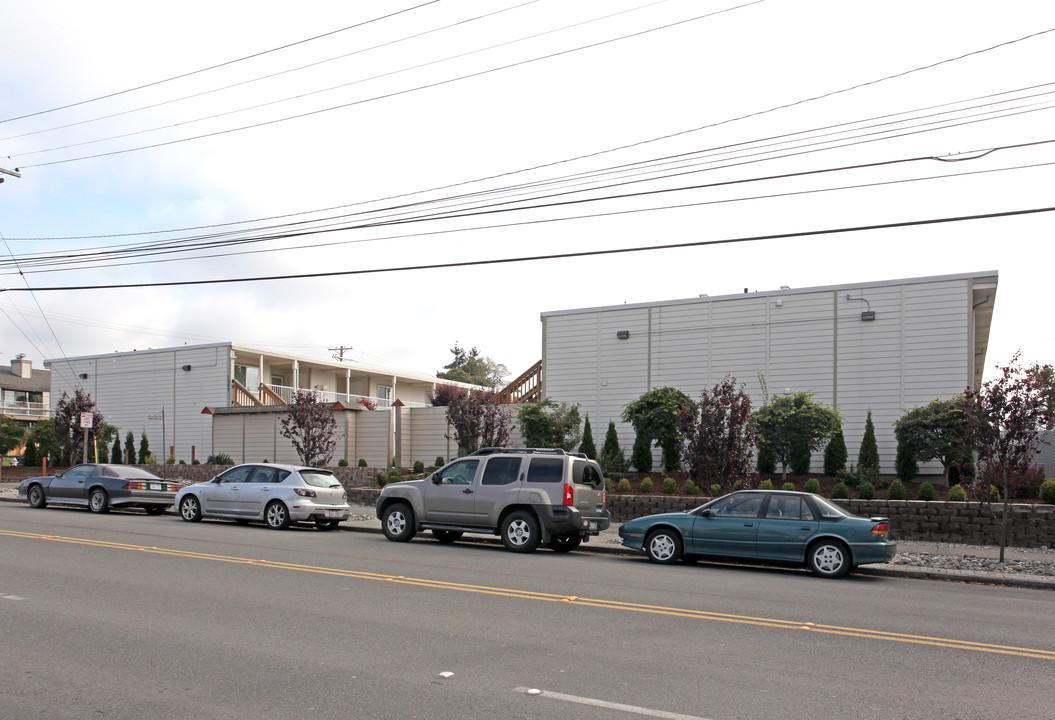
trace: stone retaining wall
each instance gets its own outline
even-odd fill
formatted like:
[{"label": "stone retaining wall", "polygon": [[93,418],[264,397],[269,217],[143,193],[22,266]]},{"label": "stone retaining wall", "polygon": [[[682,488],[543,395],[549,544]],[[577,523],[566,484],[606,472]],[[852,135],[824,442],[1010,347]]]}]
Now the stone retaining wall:
[{"label": "stone retaining wall", "polygon": [[[892,539],[987,545],[998,544],[1000,536],[1002,504],[989,505],[982,503],[879,500],[855,500],[835,501],[855,515],[888,517],[891,521],[891,535]],[[1008,546],[1029,548],[1055,547],[1055,505],[1014,504],[1009,506]],[[606,502],[615,523],[620,523],[641,515],[681,511],[700,506],[707,498],[645,495],[625,495],[609,494]]]}]

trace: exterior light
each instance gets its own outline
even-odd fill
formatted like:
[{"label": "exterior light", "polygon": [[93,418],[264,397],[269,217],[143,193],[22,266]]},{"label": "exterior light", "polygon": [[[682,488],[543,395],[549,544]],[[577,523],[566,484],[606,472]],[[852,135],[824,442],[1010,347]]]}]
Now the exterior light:
[{"label": "exterior light", "polygon": [[619,330],[616,335],[617,339],[624,340],[629,338],[629,331],[625,330]]}]

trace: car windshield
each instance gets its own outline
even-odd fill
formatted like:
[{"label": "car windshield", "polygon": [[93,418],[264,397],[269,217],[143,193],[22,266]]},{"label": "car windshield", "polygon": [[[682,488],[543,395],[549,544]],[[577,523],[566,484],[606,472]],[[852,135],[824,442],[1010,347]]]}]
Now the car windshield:
[{"label": "car windshield", "polygon": [[306,484],[313,487],[325,488],[329,488],[339,484],[332,472],[327,471],[309,470],[301,470],[299,474]]},{"label": "car windshield", "polygon": [[846,517],[851,517],[850,513],[825,498],[815,495],[813,498],[821,517],[828,519]]}]

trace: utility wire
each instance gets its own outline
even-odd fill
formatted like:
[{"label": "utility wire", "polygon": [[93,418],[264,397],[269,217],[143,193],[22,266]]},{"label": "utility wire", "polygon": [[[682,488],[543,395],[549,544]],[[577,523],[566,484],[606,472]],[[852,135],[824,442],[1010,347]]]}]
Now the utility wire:
[{"label": "utility wire", "polygon": [[286,280],[313,279],[333,277],[484,266],[548,260],[603,256],[661,250],[676,249],[805,237],[971,221],[1028,215],[1055,211],[1055,207],[1037,208],[972,215],[828,229],[679,243],[673,243],[613,249],[571,252],[481,260],[400,266],[396,267],[234,278],[90,285],[14,288],[0,289],[0,292],[52,292],[213,285]]}]

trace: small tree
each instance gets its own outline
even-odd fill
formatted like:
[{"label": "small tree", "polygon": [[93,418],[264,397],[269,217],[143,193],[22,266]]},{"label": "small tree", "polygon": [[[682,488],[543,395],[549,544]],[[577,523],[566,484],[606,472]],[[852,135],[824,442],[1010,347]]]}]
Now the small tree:
[{"label": "small tree", "polygon": [[148,464],[152,456],[149,447],[148,439],[145,431],[142,431],[137,460],[138,464]]},{"label": "small tree", "polygon": [[481,447],[481,442],[488,447],[501,447],[506,445],[513,429],[510,418],[498,406],[488,403],[495,393],[491,391],[482,390],[453,395],[447,407],[446,417],[454,431],[460,454],[465,455],[474,452]]},{"label": "small tree", "polygon": [[436,384],[435,390],[426,393],[426,397],[432,406],[449,406],[452,401],[463,399],[468,393],[467,389],[448,383]]},{"label": "small tree", "polygon": [[528,403],[521,405],[518,414],[521,432],[528,447],[561,448],[571,452],[581,441],[579,405],[558,404],[549,397],[537,403]]},{"label": "small tree", "polygon": [[895,463],[895,469],[897,477],[903,483],[912,481],[916,476],[918,469],[918,461],[913,448],[909,443],[902,441],[899,437],[897,448]]},{"label": "small tree", "polygon": [[623,420],[632,424],[638,436],[644,436],[659,445],[663,452],[663,469],[667,472],[676,472],[680,466],[683,437],[679,414],[683,410],[691,410],[694,404],[691,398],[684,393],[672,387],[653,388],[625,406],[622,415]]},{"label": "small tree", "polygon": [[27,430],[22,424],[12,418],[4,416],[0,420],[0,454],[5,455],[9,452],[22,446],[25,442],[27,435]]},{"label": "small tree", "polygon": [[635,437],[630,460],[630,465],[639,472],[650,472],[653,466],[652,443],[650,437],[639,432]]},{"label": "small tree", "polygon": [[848,454],[842,429],[841,424],[832,436],[825,449],[824,460],[824,474],[831,477],[836,477],[840,472],[845,470]]},{"label": "small tree", "polygon": [[879,456],[871,410],[867,411],[865,430],[859,451],[858,464],[858,473],[861,482],[869,482],[876,484],[879,478]]},{"label": "small tree", "polygon": [[298,390],[295,396],[287,406],[287,413],[280,422],[280,434],[290,440],[303,465],[314,467],[328,463],[332,457],[337,442],[336,437],[337,424],[332,404],[320,402],[314,392]]},{"label": "small tree", "polygon": [[32,464],[27,458],[26,465],[36,465],[43,459],[47,459],[50,465],[57,466],[62,464],[63,447],[57,436],[53,419],[42,419],[35,423],[27,439],[27,455],[32,450]]},{"label": "small tree", "polygon": [[132,431],[128,431],[125,438],[124,449],[125,462],[130,464],[136,462],[136,456],[134,440],[134,436]]},{"label": "small tree", "polygon": [[694,408],[682,410],[679,415],[685,442],[685,463],[690,477],[697,483],[716,483],[728,490],[747,480],[751,469],[752,442],[755,432],[750,399],[741,383],[738,387],[735,378],[728,375],[709,391],[703,390]]},{"label": "small tree", "polygon": [[622,449],[619,444],[618,435],[614,422],[610,420],[606,434],[599,461],[603,472],[606,475],[619,472],[625,472],[626,468],[626,460]]},{"label": "small tree", "polygon": [[787,469],[793,453],[807,448],[811,453],[820,449],[840,425],[841,421],[837,412],[814,401],[811,393],[800,392],[789,395],[776,397],[757,411],[754,416],[756,425],[756,441],[760,455],[771,452],[782,469],[782,480],[786,479]]},{"label": "small tree", "polygon": [[[906,452],[919,463],[937,460],[942,463],[945,483],[949,484],[954,465],[967,463],[970,458],[969,435],[969,425],[963,396],[956,396],[948,400],[935,400],[925,406],[918,406],[907,412],[894,424],[899,454]],[[912,478],[902,476],[900,469],[899,476],[906,481]]]},{"label": "small tree", "polygon": [[[54,419],[54,428],[56,436],[67,452],[73,463],[82,462],[85,438],[90,445],[103,431],[104,417],[97,409],[91,395],[82,389],[77,389],[72,399],[65,391],[56,407]],[[92,413],[92,427],[85,433],[81,426],[81,413]]]},{"label": "small tree", "polygon": [[584,453],[588,458],[597,460],[597,449],[592,436],[592,431],[588,414],[587,413],[584,423],[582,441],[579,447],[579,452]]},{"label": "small tree", "polygon": [[998,377],[983,384],[978,390],[967,388],[964,395],[971,434],[980,460],[998,468],[1003,484],[1003,513],[1001,518],[1000,561],[1004,562],[1004,552],[1007,542],[1008,504],[1010,477],[1028,467],[1039,452],[1039,437],[1042,430],[1051,426],[1055,419],[1055,409],[1046,401],[1044,377],[1050,373],[1050,366],[1033,365],[1024,369],[1018,366],[1019,353],[1015,353],[1007,367],[997,365]]},{"label": "small tree", "polygon": [[122,454],[120,440],[119,438],[115,438],[111,453],[110,463],[115,464],[122,464]]}]

